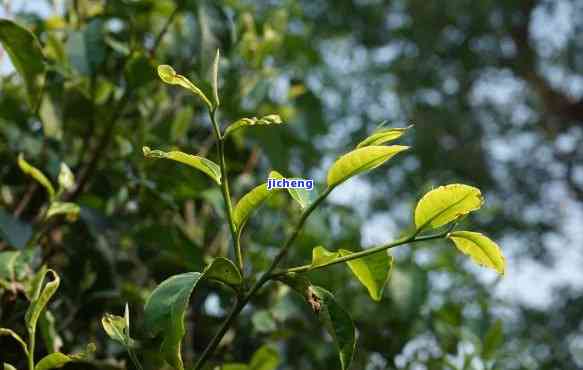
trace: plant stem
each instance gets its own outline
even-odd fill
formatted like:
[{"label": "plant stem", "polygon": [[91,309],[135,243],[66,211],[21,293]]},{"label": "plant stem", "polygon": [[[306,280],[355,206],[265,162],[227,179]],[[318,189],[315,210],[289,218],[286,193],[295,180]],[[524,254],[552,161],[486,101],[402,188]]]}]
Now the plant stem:
[{"label": "plant stem", "polygon": [[28,366],[29,370],[34,370],[34,359],[36,332],[35,330],[30,330],[29,333],[28,354]]},{"label": "plant stem", "polygon": [[227,168],[226,168],[224,144],[224,138],[221,133],[220,128],[216,119],[216,108],[209,109],[209,114],[218,144],[218,152],[221,174],[221,188],[226,210],[228,222],[231,233],[238,266],[242,274],[244,266],[241,248],[233,220],[233,211],[232,202],[230,196]]},{"label": "plant stem", "polygon": [[283,259],[286,255],[290,247],[296,239],[310,214],[325,200],[334,187],[330,187],[315,200],[309,208],[304,211],[300,219],[296,225],[293,232],[288,238],[268,269],[252,287],[246,295],[242,299],[238,300],[230,313],[222,324],[219,330],[205,349],[196,364],[193,370],[200,370],[214,351],[227,331],[233,323],[240,312],[261,287],[273,277],[272,273]]},{"label": "plant stem", "polygon": [[283,275],[289,273],[301,273],[324,268],[340,263],[364,257],[373,254],[398,246],[406,244],[444,238],[451,230],[449,229],[438,234],[427,235],[418,237],[414,234],[402,238],[388,244],[364,250],[336,258],[325,263],[313,267],[311,264],[294,267],[275,273],[272,277]]}]

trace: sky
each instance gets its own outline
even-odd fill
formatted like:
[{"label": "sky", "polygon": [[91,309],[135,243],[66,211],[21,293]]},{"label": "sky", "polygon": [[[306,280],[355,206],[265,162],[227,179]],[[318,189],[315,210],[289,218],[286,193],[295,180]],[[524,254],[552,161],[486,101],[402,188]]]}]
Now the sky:
[{"label": "sky", "polygon": [[[504,240],[500,243],[507,258],[507,273],[496,286],[495,294],[509,302],[517,301],[541,308],[551,304],[554,290],[557,286],[568,285],[583,288],[583,262],[579,248],[565,248],[565,240],[551,237],[547,243],[557,262],[551,269],[530,260],[516,257],[512,250],[518,247],[519,240]],[[559,5],[552,14],[535,13],[532,32],[536,41],[543,46],[542,50],[552,56],[553,51],[559,49],[569,33],[573,31],[572,12],[567,1],[558,0]],[[583,229],[577,220],[583,220],[583,212],[579,204],[571,199],[565,189],[559,184],[549,190],[550,202],[560,203],[565,221],[562,234],[572,246],[583,246]],[[385,243],[395,238],[398,232],[394,222],[388,214],[381,213],[368,216],[363,228],[363,246]],[[476,93],[480,99],[491,99],[494,103],[508,101],[508,97],[522,88],[511,79],[502,78],[484,82]],[[360,177],[343,184],[341,191],[334,191],[329,199],[333,202],[350,205],[366,203],[359,201],[355,202],[354,193],[364,202],[370,195],[370,185]],[[574,96],[583,96],[583,78],[578,76],[569,76],[550,69],[548,78],[555,83],[563,86]],[[13,11],[34,11],[43,15],[49,13],[50,9],[45,0],[11,0]],[[493,155],[513,155],[507,149],[520,144],[513,142],[492,142]],[[484,281],[493,282],[497,275],[489,270],[477,267],[470,267]],[[334,54],[330,62],[332,67],[340,69],[358,67],[358,63],[346,65]],[[378,60],[390,60],[394,55],[395,49],[378,50],[374,56]],[[14,71],[6,54],[0,62],[0,73],[5,74]],[[336,138],[327,138],[328,145],[336,141],[340,141],[343,134],[340,130],[335,130]],[[330,105],[335,103],[335,92],[327,92],[326,99]],[[396,99],[387,92],[386,101],[388,105],[396,104]],[[5,9],[0,5],[0,17],[6,17]],[[336,53],[339,49],[334,45],[330,48]],[[384,106],[384,111],[393,111]],[[361,213],[367,210],[359,209]]]}]

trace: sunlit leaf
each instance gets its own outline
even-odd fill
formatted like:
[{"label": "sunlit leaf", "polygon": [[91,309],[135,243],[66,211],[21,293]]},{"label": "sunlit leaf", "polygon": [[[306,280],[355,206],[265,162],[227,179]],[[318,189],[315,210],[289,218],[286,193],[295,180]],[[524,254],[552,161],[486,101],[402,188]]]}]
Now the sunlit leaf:
[{"label": "sunlit leaf", "polygon": [[162,334],[161,352],[166,361],[171,365],[180,370],[184,369],[183,362],[181,356],[181,342],[185,333],[184,322],[184,318],[190,296],[193,290],[203,275],[197,272],[191,272],[173,276],[162,282],[152,293],[147,300],[144,309],[144,326],[147,331],[153,335]]},{"label": "sunlit leaf", "polygon": [[90,354],[95,351],[95,344],[91,344],[87,346],[86,352],[84,352],[72,355],[66,355],[62,353],[58,352],[51,353],[40,360],[35,366],[34,370],[46,370],[60,368],[64,367],[68,363],[82,360],[87,359]]},{"label": "sunlit leaf", "polygon": [[395,128],[378,130],[362,141],[357,145],[357,148],[368,146],[376,146],[381,145],[399,138],[412,126],[409,126],[405,128]]},{"label": "sunlit leaf", "polygon": [[350,367],[356,347],[356,331],[352,320],[348,313],[336,302],[332,293],[320,287],[312,287],[320,302],[320,309],[318,316],[323,325],[333,339],[338,351],[342,370],[346,370]]},{"label": "sunlit leaf", "polygon": [[6,363],[4,363],[3,368],[5,370],[17,370],[13,365]]},{"label": "sunlit leaf", "polygon": [[[46,308],[47,304],[58,288],[60,284],[60,278],[56,272],[50,269],[43,268],[34,276],[29,293],[31,302],[25,316],[25,320],[28,331],[32,336],[36,332],[36,328],[38,320],[41,314]],[[51,276],[51,280],[43,285],[47,274]]]},{"label": "sunlit leaf", "polygon": [[39,318],[38,327],[46,349],[49,353],[61,351],[60,350],[63,344],[63,340],[59,335],[57,331],[55,318],[51,311],[47,309]]},{"label": "sunlit leaf", "polygon": [[[385,286],[389,278],[392,267],[393,259],[387,252],[379,252],[360,258],[352,260],[346,262],[352,272],[359,281],[366,287],[371,298],[376,301],[380,301]],[[339,257],[348,256],[354,252],[343,249],[333,252],[329,251],[322,247],[318,246],[312,250],[312,267],[322,266]]]},{"label": "sunlit leaf", "polygon": [[219,71],[220,55],[220,51],[221,50],[217,49],[212,69],[212,79],[213,97],[215,105],[217,108],[220,104],[218,89],[218,85],[219,77],[218,78]]},{"label": "sunlit leaf", "polygon": [[242,284],[242,278],[238,268],[234,265],[232,261],[222,257],[217,257],[207,266],[203,272],[205,279],[212,279],[231,286],[236,287]]},{"label": "sunlit leaf", "polygon": [[201,98],[210,109],[212,109],[213,105],[204,93],[186,77],[176,73],[172,67],[168,65],[159,65],[157,69],[159,77],[161,78],[163,82],[173,85],[178,85],[190,91]]},{"label": "sunlit leaf", "polygon": [[165,152],[160,150],[152,150],[148,147],[143,147],[144,156],[148,158],[161,158],[173,160],[193,167],[208,175],[212,180],[219,184],[221,183],[221,174],[220,167],[215,163],[205,158],[198,156],[188,154],[178,151]]},{"label": "sunlit leaf", "polygon": [[474,187],[462,184],[449,184],[451,185],[441,186],[425,194],[418,203],[415,210],[415,223],[417,230],[422,230],[426,228],[438,228],[456,220],[465,215],[480,208],[485,202],[479,189]]},{"label": "sunlit leaf", "polygon": [[280,116],[276,114],[272,114],[259,118],[255,117],[251,118],[243,118],[236,121],[227,127],[225,132],[225,136],[241,128],[248,126],[259,126],[278,125],[283,123],[283,122]]},{"label": "sunlit leaf", "polygon": [[120,343],[126,346],[130,346],[131,342],[127,333],[127,326],[125,318],[123,317],[107,313],[102,317],[101,323],[104,329],[107,334],[111,339]]},{"label": "sunlit leaf", "polygon": [[458,249],[471,257],[473,261],[479,265],[491,268],[503,275],[505,271],[505,259],[499,246],[492,240],[480,233],[467,231],[456,231],[448,234],[448,238],[452,240]]},{"label": "sunlit leaf", "polygon": [[53,201],[50,205],[46,215],[46,220],[54,216],[63,214],[66,215],[69,220],[77,220],[80,211],[80,207],[77,204],[69,202],[63,202]]},{"label": "sunlit leaf", "polygon": [[317,197],[317,193],[312,189],[310,190],[302,188],[292,189],[294,188],[289,188],[288,191],[292,198],[299,204],[302,209],[306,209],[315,201]]},{"label": "sunlit leaf", "polygon": [[72,172],[68,166],[63,162],[62,162],[60,167],[60,171],[58,177],[58,181],[60,186],[64,189],[68,191],[70,191],[74,189],[75,185],[75,178]]},{"label": "sunlit leaf", "polygon": [[[266,182],[253,189],[242,197],[237,203],[233,211],[233,219],[236,229],[240,231],[253,211],[257,209],[261,204],[274,194],[276,190],[282,190],[280,189],[276,189],[268,190]],[[281,174],[275,171],[271,171],[268,178],[282,178]]]},{"label": "sunlit leaf", "polygon": [[363,172],[376,168],[400,152],[408,149],[408,146],[393,145],[395,146],[368,146],[357,149],[345,154],[335,161],[328,171],[327,182],[329,187],[335,186],[343,182],[349,178]]},{"label": "sunlit leaf", "polygon": [[28,100],[31,108],[36,110],[39,105],[45,77],[45,69],[44,58],[40,43],[33,33],[25,28],[10,20],[4,19],[0,19],[0,40],[12,63],[25,83],[27,92]]},{"label": "sunlit leaf", "polygon": [[50,198],[53,199],[55,195],[55,191],[53,185],[45,175],[39,170],[31,165],[24,159],[23,154],[18,155],[18,164],[21,170],[26,174],[34,178],[38,182],[46,189],[48,193]]}]

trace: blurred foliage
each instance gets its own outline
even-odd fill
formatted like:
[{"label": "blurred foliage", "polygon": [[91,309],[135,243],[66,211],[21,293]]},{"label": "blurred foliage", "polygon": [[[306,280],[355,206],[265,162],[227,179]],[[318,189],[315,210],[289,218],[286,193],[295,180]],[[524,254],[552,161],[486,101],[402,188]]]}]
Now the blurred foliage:
[{"label": "blurred foliage", "polygon": [[[368,177],[369,183],[355,181],[345,185],[348,196],[335,198],[312,216],[287,259],[290,266],[307,262],[315,245],[353,250],[363,245],[365,225],[377,215],[388,218],[389,230],[379,229],[374,234],[385,236],[411,224],[410,206],[425,191],[439,183],[464,182],[484,188],[490,207],[472,221],[512,248],[511,257],[552,265],[549,236],[569,244],[563,229],[565,202],[580,205],[583,195],[581,176],[583,103],[579,90],[568,83],[581,71],[583,6],[576,0],[469,1],[369,0],[308,1],[304,0],[106,0],[36,1],[21,12],[28,1],[4,0],[4,14],[36,35],[45,64],[33,67],[24,79],[12,72],[0,76],[0,290],[0,325],[25,334],[26,286],[42,263],[59,272],[62,284],[50,304],[50,313],[39,325],[38,359],[50,349],[79,353],[87,342],[98,344],[94,359],[65,369],[120,369],[132,366],[122,347],[107,340],[99,321],[104,312],[122,313],[128,301],[133,322],[140,322],[144,300],[156,284],[172,274],[201,270],[210,257],[230,254],[219,191],[205,175],[168,161],[145,161],[142,146],[195,153],[217,162],[211,128],[202,106],[184,90],[166,88],[156,81],[155,66],[169,63],[210,93],[210,65],[217,47],[221,49],[221,122],[232,122],[241,117],[265,116],[277,112],[288,125],[264,130],[252,128],[231,133],[227,150],[235,199],[263,180],[272,167],[285,175],[312,176],[323,185],[323,169],[345,148],[355,146],[383,120],[398,127],[415,124],[408,134],[413,153]],[[483,369],[574,369],[583,364],[580,324],[581,292],[570,288],[558,291],[548,310],[523,307],[491,297],[497,281],[478,278],[451,247],[427,243],[397,252],[394,271],[381,303],[371,304],[366,292],[342,267],[310,276],[313,282],[332,291],[357,324],[360,343],[353,369]],[[262,345],[276,346],[281,369],[333,369],[338,365],[335,351],[306,304],[283,287],[263,291],[222,343],[214,360],[249,365]],[[274,196],[249,223],[245,236],[246,254],[255,270],[264,270],[288,230],[281,226],[298,217],[298,206],[283,196]],[[225,292],[214,293],[207,284],[192,299],[183,351],[186,363],[199,356],[231,304]],[[64,161],[76,176],[76,187],[63,193],[61,201],[80,205],[79,219],[74,223],[60,215],[45,222],[42,216],[49,202],[48,193],[18,169],[18,153],[54,182]],[[0,359],[23,369],[25,361],[11,337],[0,337]],[[557,41],[553,27],[540,26],[567,6],[571,31]],[[152,352],[143,362],[158,370],[157,343],[140,343]],[[41,227],[38,249],[22,248]],[[30,78],[45,68],[44,82]],[[0,58],[14,58],[10,50],[0,51]],[[143,338],[139,326],[132,334]]]}]

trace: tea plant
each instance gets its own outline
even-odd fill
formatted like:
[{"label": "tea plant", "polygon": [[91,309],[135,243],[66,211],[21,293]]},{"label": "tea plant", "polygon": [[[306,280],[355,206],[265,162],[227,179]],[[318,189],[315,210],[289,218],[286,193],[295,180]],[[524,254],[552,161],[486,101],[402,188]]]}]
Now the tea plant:
[{"label": "tea plant", "polygon": [[[87,355],[95,350],[95,346],[90,344],[85,352],[73,355],[66,355],[60,352],[49,353],[37,363],[34,358],[38,323],[43,330],[54,330],[54,328],[48,329],[50,315],[46,309],[48,303],[57,290],[60,284],[60,278],[56,272],[43,265],[40,269],[32,278],[28,279],[24,276],[21,282],[18,275],[24,271],[23,266],[31,259],[38,241],[44,233],[47,223],[50,219],[59,215],[65,215],[68,220],[73,221],[77,219],[80,209],[77,204],[60,200],[65,192],[72,189],[75,185],[74,175],[65,163],[61,163],[60,171],[58,177],[58,186],[56,191],[54,184],[38,169],[27,162],[21,153],[18,158],[18,164],[21,170],[43,186],[47,192],[49,201],[47,205],[42,208],[38,216],[38,228],[30,237],[25,237],[26,242],[22,251],[8,251],[0,253],[0,287],[15,293],[21,289],[30,303],[24,319],[28,340],[26,341],[13,330],[6,328],[0,328],[0,336],[10,336],[19,343],[26,357],[29,370],[44,370],[60,368],[67,363],[85,359]],[[12,365],[4,364],[4,369],[15,369]],[[50,276],[50,281],[45,282],[46,278]],[[46,346],[50,350],[50,346]]]},{"label": "tea plant", "polygon": [[[254,126],[270,126],[282,124],[282,120],[275,114],[259,118],[242,118],[223,129],[216,116],[220,105],[218,82],[219,56],[218,50],[213,67],[212,98],[208,97],[199,87],[167,65],[159,65],[158,73],[163,82],[185,88],[201,99],[207,108],[217,144],[219,164],[205,158],[177,151],[166,152],[143,147],[144,157],[167,159],[183,163],[209,176],[221,189],[227,221],[232,240],[234,260],[222,257],[215,258],[202,272],[188,272],[170,277],[157,286],[146,301],[144,311],[144,326],[150,334],[161,338],[160,352],[168,364],[179,370],[185,369],[181,355],[181,343],[185,333],[184,318],[190,297],[197,286],[208,280],[218,281],[230,289],[235,297],[235,304],[222,324],[195,364],[194,369],[202,369],[227,331],[233,324],[242,310],[266,283],[273,281],[286,284],[302,295],[330,334],[337,348],[341,369],[349,369],[355,351],[356,341],[355,327],[350,316],[335,299],[334,294],[322,287],[312,285],[305,275],[306,272],[319,270],[345,262],[356,278],[366,289],[374,301],[381,300],[384,287],[390,277],[393,259],[388,250],[398,246],[432,240],[449,239],[463,253],[469,255],[477,264],[491,268],[504,275],[505,261],[499,247],[487,237],[477,232],[455,230],[457,222],[466,215],[481,208],[484,200],[479,189],[463,184],[452,184],[438,187],[424,195],[415,207],[413,232],[397,240],[372,248],[356,251],[342,249],[332,251],[320,246],[313,249],[311,262],[301,266],[281,267],[308,218],[325,200],[330,193],[349,178],[378,167],[396,155],[407,150],[407,146],[387,144],[401,137],[408,128],[380,129],[358,144],[356,148],[337,159],[328,170],[325,190],[314,198],[308,190],[289,189],[289,193],[302,209],[302,214],[291,232],[266,270],[257,276],[246,276],[244,249],[241,242],[241,236],[251,215],[279,189],[268,190],[266,184],[260,184],[234,203],[231,196],[225,152],[225,140],[233,131]],[[133,340],[129,335],[129,319],[107,314],[104,318],[104,326],[109,335],[133,352]],[[252,365],[232,364],[223,368],[253,369]],[[281,178],[282,174],[272,171],[269,178]]]}]

